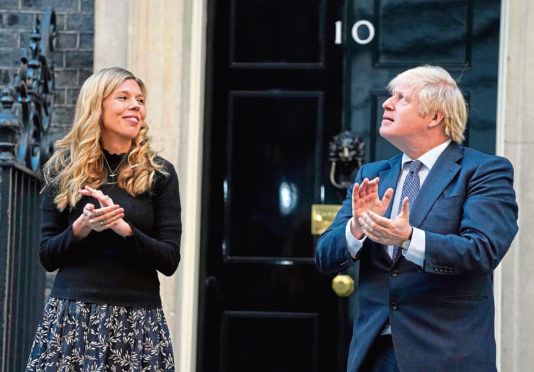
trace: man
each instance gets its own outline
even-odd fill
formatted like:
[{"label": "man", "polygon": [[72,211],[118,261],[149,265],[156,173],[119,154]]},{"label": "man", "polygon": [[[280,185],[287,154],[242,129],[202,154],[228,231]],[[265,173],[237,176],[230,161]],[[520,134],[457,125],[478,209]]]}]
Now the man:
[{"label": "man", "polygon": [[340,272],[359,260],[359,284],[358,288],[359,312],[354,325],[347,371],[404,371],[408,372],[429,371],[496,371],[492,274],[507,251],[518,229],[512,165],[505,158],[481,153],[461,146],[467,118],[465,101],[453,78],[441,67],[423,66],[403,72],[392,80],[388,86],[392,94],[383,104],[385,110],[379,133],[403,153],[388,160],[367,164],[359,169],[355,182],[335,220],[318,241],[315,259],[320,271],[325,273]]}]

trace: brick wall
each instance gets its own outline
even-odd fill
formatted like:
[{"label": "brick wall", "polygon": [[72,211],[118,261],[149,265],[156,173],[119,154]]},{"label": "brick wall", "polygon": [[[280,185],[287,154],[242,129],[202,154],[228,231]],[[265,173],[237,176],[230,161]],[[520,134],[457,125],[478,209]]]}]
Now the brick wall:
[{"label": "brick wall", "polygon": [[36,15],[40,15],[41,21],[46,7],[52,7],[56,13],[57,33],[58,37],[56,50],[51,54],[55,67],[55,105],[51,133],[66,133],[71,126],[74,115],[74,109],[80,86],[92,72],[93,60],[94,10],[94,0],[0,0],[0,89],[9,84],[18,68],[23,51],[29,44],[34,19]]},{"label": "brick wall", "polygon": [[[44,12],[47,7],[51,7],[56,11],[57,39],[56,50],[49,56],[53,59],[55,68],[55,99],[52,125],[50,130],[51,134],[64,135],[71,127],[74,115],[75,104],[81,85],[92,72],[93,60],[94,6],[94,0],[0,0],[0,89],[10,84],[14,74],[18,69],[23,51],[29,46],[33,23],[35,16],[39,14],[42,21]],[[46,274],[45,299],[48,299],[56,272]]]}]

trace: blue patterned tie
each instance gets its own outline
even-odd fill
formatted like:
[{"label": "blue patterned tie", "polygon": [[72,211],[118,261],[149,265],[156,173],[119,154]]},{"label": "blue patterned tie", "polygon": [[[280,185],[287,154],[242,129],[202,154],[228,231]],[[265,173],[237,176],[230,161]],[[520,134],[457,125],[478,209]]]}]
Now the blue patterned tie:
[{"label": "blue patterned tie", "polygon": [[[408,162],[409,166],[409,172],[407,176],[404,181],[400,200],[398,210],[398,214],[400,214],[402,210],[402,203],[405,197],[408,197],[409,205],[409,209],[411,213],[411,211],[420,188],[420,179],[418,173],[422,165],[422,163],[418,160]],[[393,249],[392,258],[395,259],[399,253],[399,246],[394,246]]]}]

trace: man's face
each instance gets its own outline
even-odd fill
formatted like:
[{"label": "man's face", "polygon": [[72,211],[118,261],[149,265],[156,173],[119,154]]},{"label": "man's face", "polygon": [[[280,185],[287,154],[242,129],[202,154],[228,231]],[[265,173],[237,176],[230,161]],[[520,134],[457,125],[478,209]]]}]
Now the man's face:
[{"label": "man's face", "polygon": [[408,142],[411,142],[419,137],[424,137],[429,124],[432,119],[432,114],[422,115],[419,112],[419,100],[416,94],[411,91],[411,86],[407,83],[403,83],[396,87],[392,95],[383,104],[384,111],[383,118],[380,129],[380,135],[395,145]]}]

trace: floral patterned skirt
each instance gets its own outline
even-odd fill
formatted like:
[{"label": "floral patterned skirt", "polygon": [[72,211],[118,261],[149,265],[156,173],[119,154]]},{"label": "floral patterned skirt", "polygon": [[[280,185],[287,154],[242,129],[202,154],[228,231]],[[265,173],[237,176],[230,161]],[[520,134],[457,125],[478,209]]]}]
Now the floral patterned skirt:
[{"label": "floral patterned skirt", "polygon": [[174,371],[174,360],[168,328],[161,308],[139,308],[87,303],[79,301],[51,298],[45,308],[43,318],[37,330],[27,366],[25,371],[69,371]]}]

